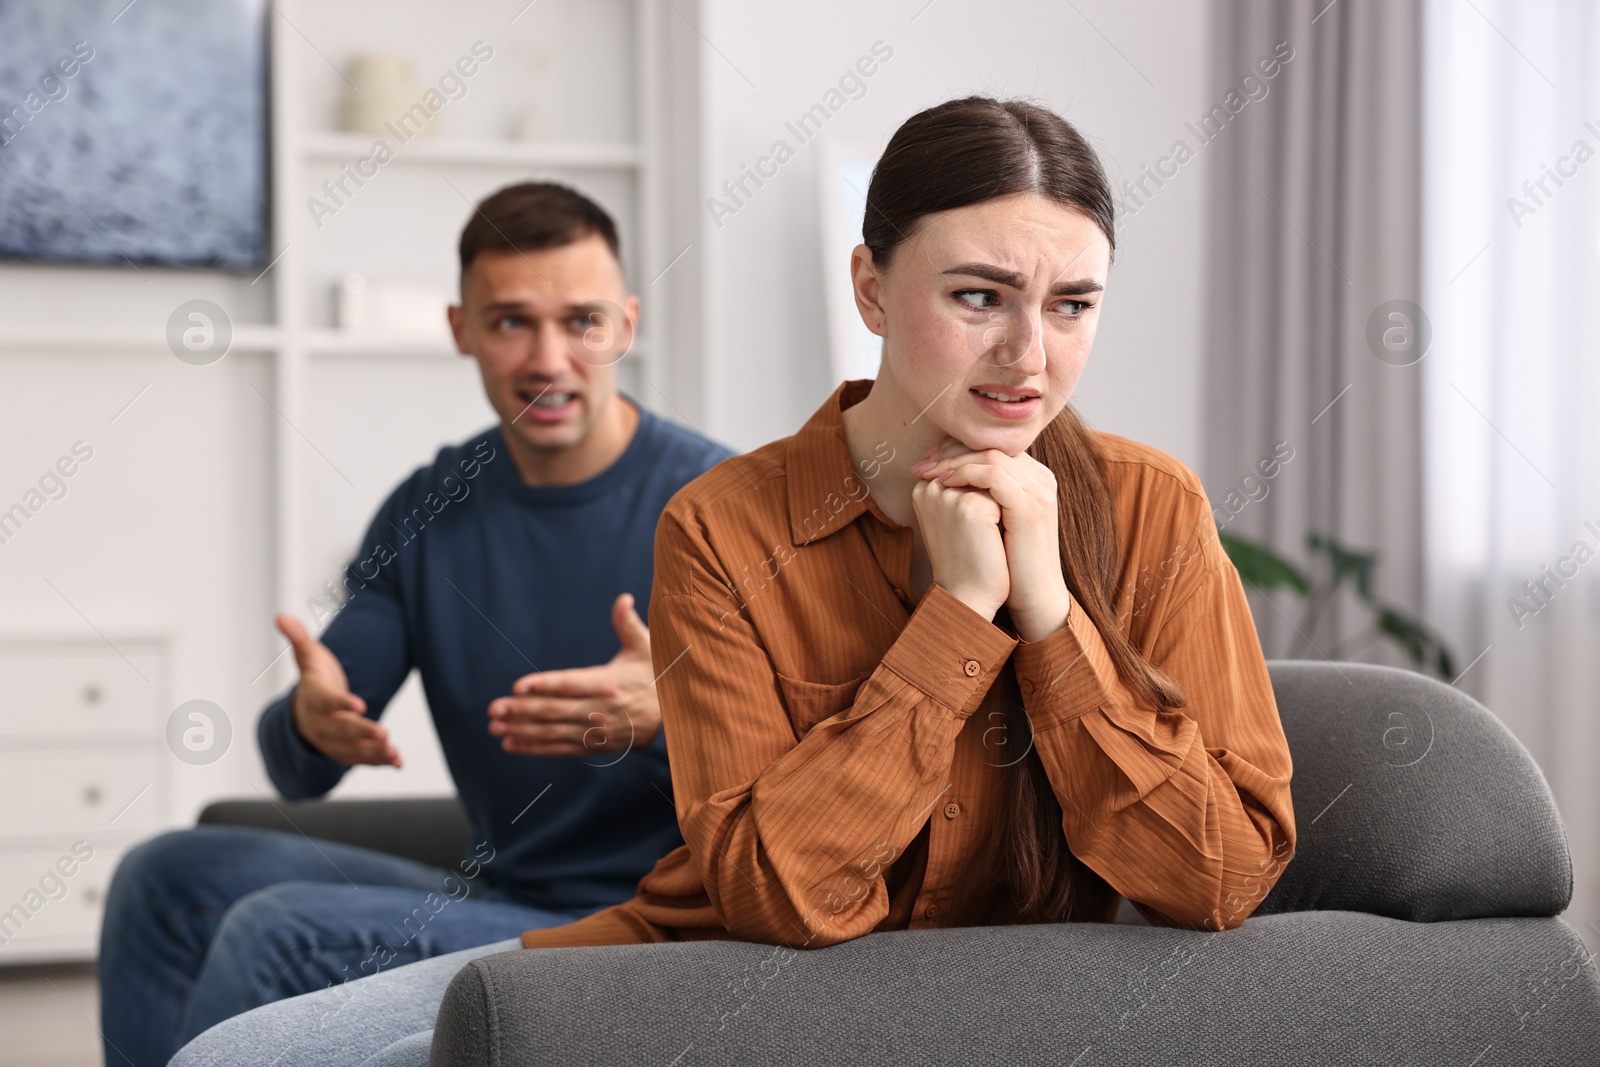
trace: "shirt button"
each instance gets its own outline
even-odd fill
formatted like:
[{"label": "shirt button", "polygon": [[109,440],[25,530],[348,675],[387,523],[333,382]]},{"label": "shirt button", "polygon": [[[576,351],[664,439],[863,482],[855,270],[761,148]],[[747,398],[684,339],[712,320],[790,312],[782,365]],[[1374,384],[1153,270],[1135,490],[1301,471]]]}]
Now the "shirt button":
[{"label": "shirt button", "polygon": [[1028,696],[1032,695],[1036,684],[1030,679],[1023,679],[1020,684],[1020,690],[1024,696]]},{"label": "shirt button", "polygon": [[924,909],[923,914],[924,918],[931,919],[936,918],[939,913],[939,906],[935,903],[930,903]]},{"label": "shirt button", "polygon": [[897,586],[892,589],[893,594],[899,599],[903,601],[907,598],[904,590],[900,587]]},{"label": "shirt button", "polygon": [[965,674],[969,677],[975,677],[981,672],[981,667],[977,660],[969,659],[964,662],[963,667]]},{"label": "shirt button", "polygon": [[949,819],[955,819],[958,815],[960,811],[959,805],[954,802],[949,802],[944,808],[944,814]]}]

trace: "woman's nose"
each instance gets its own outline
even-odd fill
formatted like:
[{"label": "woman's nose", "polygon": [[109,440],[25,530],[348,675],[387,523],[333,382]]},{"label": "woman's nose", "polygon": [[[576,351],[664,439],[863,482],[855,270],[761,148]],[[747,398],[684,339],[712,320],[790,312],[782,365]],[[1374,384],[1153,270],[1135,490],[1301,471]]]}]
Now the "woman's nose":
[{"label": "woman's nose", "polygon": [[994,312],[989,322],[982,331],[978,346],[978,357],[994,365],[1011,368],[1025,374],[1035,374],[1044,372],[1046,359],[1042,341],[1042,323],[1036,314],[1018,309],[1008,312]]}]

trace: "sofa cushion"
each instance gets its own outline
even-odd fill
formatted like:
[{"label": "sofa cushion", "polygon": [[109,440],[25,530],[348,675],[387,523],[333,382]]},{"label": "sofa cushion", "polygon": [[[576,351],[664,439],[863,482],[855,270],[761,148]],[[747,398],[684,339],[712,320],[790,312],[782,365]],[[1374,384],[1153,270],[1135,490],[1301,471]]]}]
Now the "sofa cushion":
[{"label": "sofa cushion", "polygon": [[823,949],[803,950],[727,941],[516,951],[479,957],[456,974],[440,1006],[429,1067],[530,1067],[550,1064],[769,1065],[1088,1065],[1178,1063],[1288,1067],[1353,1063],[1552,1064],[1584,1062],[1600,1044],[1600,981],[1582,939],[1560,918],[1512,918],[1417,924],[1351,911],[1254,917],[1223,933],[1109,924],[1071,924],[882,932]]},{"label": "sofa cushion", "polygon": [[1550,788],[1527,750],[1487,708],[1458,689],[1419,673],[1375,665],[1288,660],[1267,662],[1293,763],[1292,791],[1297,831],[1296,851],[1253,915],[1313,910],[1350,910],[1422,922],[1493,916],[1548,916],[1560,914],[1572,899],[1573,869],[1565,835]]}]

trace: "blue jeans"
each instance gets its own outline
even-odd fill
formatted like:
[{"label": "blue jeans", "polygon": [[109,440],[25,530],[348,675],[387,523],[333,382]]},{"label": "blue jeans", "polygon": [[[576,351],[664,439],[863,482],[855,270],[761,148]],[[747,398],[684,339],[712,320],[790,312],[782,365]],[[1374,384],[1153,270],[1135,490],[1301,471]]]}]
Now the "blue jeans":
[{"label": "blue jeans", "polygon": [[596,910],[549,911],[524,905],[483,883],[481,870],[453,872],[371,850],[254,828],[204,826],[164,834],[129,851],[116,871],[107,897],[99,961],[102,1030],[107,1067],[162,1067],[179,1047],[217,1023],[260,1006],[424,960],[513,938],[523,930],[563,924]]},{"label": "blue jeans", "polygon": [[276,1002],[228,1019],[183,1046],[168,1067],[427,1067],[438,1006],[450,981],[469,960],[502,951],[521,950],[521,939],[513,938],[415,963],[345,984]]}]

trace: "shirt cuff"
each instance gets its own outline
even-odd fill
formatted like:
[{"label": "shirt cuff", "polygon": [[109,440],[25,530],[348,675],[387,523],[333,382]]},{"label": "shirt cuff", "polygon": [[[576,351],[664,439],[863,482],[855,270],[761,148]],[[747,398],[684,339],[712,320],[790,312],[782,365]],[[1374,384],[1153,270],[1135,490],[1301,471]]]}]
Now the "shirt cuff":
[{"label": "shirt cuff", "polygon": [[882,659],[882,664],[905,681],[965,719],[975,711],[1017,645],[1017,640],[937,584],[932,584],[919,602],[902,632]]},{"label": "shirt cuff", "polygon": [[1073,600],[1065,624],[1037,642],[1020,641],[1011,659],[1032,729],[1039,731],[1071,721],[1110,702],[1123,686],[1105,642],[1081,605]]}]

